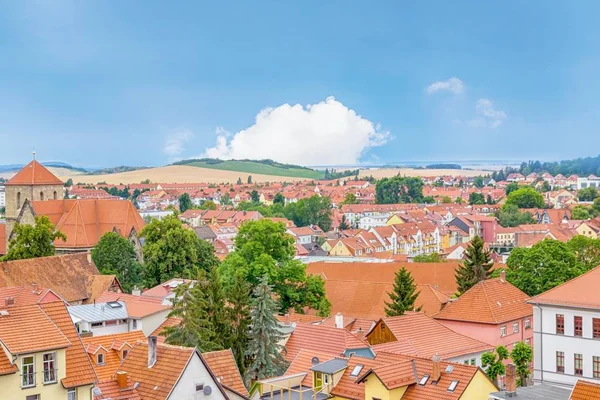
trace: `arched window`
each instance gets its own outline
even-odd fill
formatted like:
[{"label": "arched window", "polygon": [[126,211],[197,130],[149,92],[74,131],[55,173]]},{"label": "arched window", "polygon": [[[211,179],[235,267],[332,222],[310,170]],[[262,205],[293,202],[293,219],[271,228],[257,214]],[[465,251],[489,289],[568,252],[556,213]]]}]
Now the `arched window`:
[{"label": "arched window", "polygon": [[40,200],[42,200],[43,202],[44,198],[44,193],[43,192],[44,191],[40,192]]},{"label": "arched window", "polygon": [[21,194],[19,191],[17,194],[16,204],[17,202],[16,206],[17,204],[17,209],[20,209],[21,207]]},{"label": "arched window", "polygon": [[57,199],[57,191],[54,191],[53,194],[54,201],[55,200]]}]

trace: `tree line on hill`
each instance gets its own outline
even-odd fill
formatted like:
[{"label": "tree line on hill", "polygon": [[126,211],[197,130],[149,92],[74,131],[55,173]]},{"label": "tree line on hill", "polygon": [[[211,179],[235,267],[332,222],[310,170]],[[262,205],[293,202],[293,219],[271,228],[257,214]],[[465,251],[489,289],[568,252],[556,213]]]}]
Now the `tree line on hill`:
[{"label": "tree line on hill", "polygon": [[600,176],[600,155],[593,157],[578,158],[569,160],[563,160],[559,162],[547,162],[533,161],[523,162],[518,168],[512,167],[508,167],[494,172],[491,177],[498,181],[503,181],[511,173],[520,173],[525,176],[534,173],[540,174],[546,172],[554,176],[561,174],[566,177],[574,174],[580,176],[584,176],[595,175]]}]

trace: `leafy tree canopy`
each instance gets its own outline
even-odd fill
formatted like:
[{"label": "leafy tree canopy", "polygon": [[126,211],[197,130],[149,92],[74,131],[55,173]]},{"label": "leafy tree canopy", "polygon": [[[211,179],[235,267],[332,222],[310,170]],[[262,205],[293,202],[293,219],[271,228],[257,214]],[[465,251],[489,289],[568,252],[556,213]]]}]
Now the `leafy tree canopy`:
[{"label": "leafy tree canopy", "polygon": [[522,187],[510,193],[506,199],[505,206],[511,205],[515,205],[519,208],[542,208],[545,206],[545,202],[543,196],[539,193],[532,187]]},{"label": "leafy tree canopy", "polygon": [[496,215],[499,224],[503,227],[515,227],[524,224],[533,224],[537,222],[533,217],[530,212],[521,212],[517,206],[512,204],[501,207],[503,208],[497,212]]},{"label": "leafy tree canopy", "polygon": [[421,203],[423,200],[423,183],[419,177],[405,177],[395,176],[391,178],[384,178],[378,181],[376,185],[376,202],[379,204],[414,203]]},{"label": "leafy tree canopy", "polygon": [[67,236],[56,229],[47,216],[35,216],[35,225],[21,224],[15,224],[9,244],[7,254],[0,260],[7,261],[51,256],[55,254],[54,241],[60,239],[66,242]]},{"label": "leafy tree canopy", "polygon": [[116,275],[123,288],[127,292],[131,292],[135,286],[142,288],[143,283],[142,268],[137,259],[137,255],[133,244],[128,240],[115,232],[106,232],[91,251],[92,259],[102,275]]}]

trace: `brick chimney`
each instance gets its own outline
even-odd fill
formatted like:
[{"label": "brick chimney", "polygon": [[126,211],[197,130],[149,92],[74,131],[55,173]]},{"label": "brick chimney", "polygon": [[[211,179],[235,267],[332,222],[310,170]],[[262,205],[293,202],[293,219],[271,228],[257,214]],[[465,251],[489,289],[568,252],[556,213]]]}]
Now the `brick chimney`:
[{"label": "brick chimney", "polygon": [[366,335],[366,332],[360,328],[355,332],[355,336],[362,340],[364,340]]},{"label": "brick chimney", "polygon": [[500,279],[502,283],[505,283],[506,281],[506,274],[505,270],[502,270],[500,273]]},{"label": "brick chimney", "polygon": [[516,366],[513,364],[506,365],[505,388],[506,393],[509,397],[516,396],[516,382],[517,378],[516,373]]},{"label": "brick chimney", "polygon": [[116,374],[116,378],[118,386],[120,389],[124,389],[127,388],[127,373],[124,371],[118,371]]},{"label": "brick chimney", "polygon": [[6,297],[5,300],[5,306],[11,306],[15,304],[15,298],[13,297]]},{"label": "brick chimney", "polygon": [[343,316],[339,311],[335,316],[335,324],[336,328],[343,329],[344,327],[344,320]]},{"label": "brick chimney", "polygon": [[152,368],[155,364],[157,360],[157,336],[149,336],[148,339],[148,368]]},{"label": "brick chimney", "polygon": [[432,361],[432,372],[431,379],[432,377],[432,382],[438,382],[441,377],[441,370],[440,363],[441,359],[439,355],[437,353],[433,356]]}]

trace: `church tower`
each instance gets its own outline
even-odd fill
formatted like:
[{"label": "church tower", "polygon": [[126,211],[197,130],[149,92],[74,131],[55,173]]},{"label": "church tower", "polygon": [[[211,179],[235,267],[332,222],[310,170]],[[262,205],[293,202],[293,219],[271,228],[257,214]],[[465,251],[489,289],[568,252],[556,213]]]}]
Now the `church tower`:
[{"label": "church tower", "polygon": [[7,250],[8,248],[8,242],[12,232],[14,225],[18,218],[22,207],[26,200],[33,201],[55,200],[63,198],[63,182],[61,181],[45,167],[35,160],[35,152],[34,159],[7,182],[5,184],[5,204],[6,230]]}]

